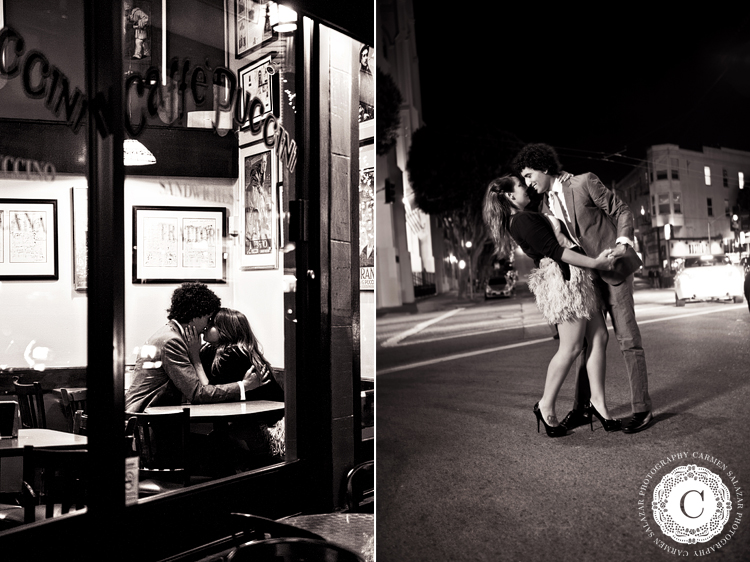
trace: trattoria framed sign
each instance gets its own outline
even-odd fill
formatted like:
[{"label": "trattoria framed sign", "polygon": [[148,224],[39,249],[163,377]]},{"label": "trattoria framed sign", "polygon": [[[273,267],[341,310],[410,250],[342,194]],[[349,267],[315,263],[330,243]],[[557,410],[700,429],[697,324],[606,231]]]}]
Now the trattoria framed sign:
[{"label": "trattoria framed sign", "polygon": [[226,230],[226,208],[178,207],[155,207],[135,206],[133,210],[133,283],[173,283],[187,281],[225,283],[225,267],[223,249],[223,240]]}]

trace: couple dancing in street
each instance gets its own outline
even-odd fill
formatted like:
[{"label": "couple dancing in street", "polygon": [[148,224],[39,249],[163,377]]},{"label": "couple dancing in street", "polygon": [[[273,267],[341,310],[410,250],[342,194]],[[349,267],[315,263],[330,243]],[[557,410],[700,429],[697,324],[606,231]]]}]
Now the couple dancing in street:
[{"label": "couple dancing in street", "polygon": [[[513,161],[514,173],[492,180],[485,194],[483,216],[497,249],[504,252],[512,250],[512,240],[534,261],[536,268],[529,274],[529,287],[543,316],[559,330],[559,348],[548,366],[543,396],[534,407],[538,432],[541,421],[549,437],[563,437],[571,429],[589,423],[593,431],[593,417],[597,418],[606,431],[638,432],[649,427],[653,419],[644,352],[634,310],[632,271],[623,273],[621,266],[632,252],[634,228],[633,216],[629,208],[592,173],[573,176],[563,171],[555,150],[547,144],[529,144],[522,148]],[[623,420],[615,419],[609,414],[605,397],[606,350],[608,334],[604,313],[609,313],[625,363],[631,391],[632,416]],[[574,407],[559,423],[555,411],[556,397],[573,363],[577,363]],[[531,188],[542,197],[537,209],[529,195]]]}]

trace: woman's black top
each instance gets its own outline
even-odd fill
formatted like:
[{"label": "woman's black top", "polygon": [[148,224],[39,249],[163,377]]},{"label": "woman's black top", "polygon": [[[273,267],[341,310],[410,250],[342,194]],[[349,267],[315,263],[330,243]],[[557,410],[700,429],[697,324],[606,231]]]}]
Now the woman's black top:
[{"label": "woman's black top", "polygon": [[[204,345],[200,351],[201,362],[210,384],[214,385],[231,383],[243,380],[245,374],[252,365],[251,359],[236,347],[232,346],[227,348],[217,370],[213,368],[213,362],[216,351],[212,345]],[[246,393],[246,400],[261,400],[284,401],[284,396],[283,390],[271,372],[269,382]]]},{"label": "woman's black top", "polygon": [[[510,222],[510,234],[526,255],[534,261],[536,267],[539,267],[540,260],[546,257],[552,259],[560,266],[565,280],[570,280],[570,272],[569,265],[561,260],[564,249],[558,242],[553,229],[548,220],[544,215],[534,212],[521,211],[513,215]],[[583,254],[583,250],[576,246],[570,250]]]}]

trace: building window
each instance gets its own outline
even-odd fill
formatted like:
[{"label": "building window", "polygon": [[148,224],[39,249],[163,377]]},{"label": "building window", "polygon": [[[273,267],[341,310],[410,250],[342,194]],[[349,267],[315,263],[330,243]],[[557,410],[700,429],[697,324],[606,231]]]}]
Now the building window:
[{"label": "building window", "polygon": [[666,180],[667,178],[667,171],[665,170],[657,170],[656,176],[657,174],[657,180]]},{"label": "building window", "polygon": [[673,192],[672,194],[673,208],[673,212],[676,214],[681,214],[681,193],[679,192]]},{"label": "building window", "polygon": [[656,212],[656,208],[655,197],[653,194],[651,197],[651,214],[655,216],[657,214]]},{"label": "building window", "polygon": [[726,217],[730,217],[731,216],[731,212],[728,198],[724,200],[725,210],[725,215]]},{"label": "building window", "polygon": [[744,174],[741,170],[739,173],[738,171],[738,176],[739,188],[742,189],[744,188]]},{"label": "building window", "polygon": [[670,214],[670,200],[669,193],[658,193],[659,207],[659,214]]},{"label": "building window", "polygon": [[674,180],[679,180],[679,159],[675,158],[671,158],[671,178]]},{"label": "building window", "polygon": [[712,199],[711,198],[707,198],[707,215],[709,216],[713,216],[712,201]]},{"label": "building window", "polygon": [[724,187],[728,187],[728,174],[726,169],[724,169],[722,170],[723,174],[723,185]]},{"label": "building window", "polygon": [[709,166],[704,166],[705,185],[711,185],[711,171]]}]

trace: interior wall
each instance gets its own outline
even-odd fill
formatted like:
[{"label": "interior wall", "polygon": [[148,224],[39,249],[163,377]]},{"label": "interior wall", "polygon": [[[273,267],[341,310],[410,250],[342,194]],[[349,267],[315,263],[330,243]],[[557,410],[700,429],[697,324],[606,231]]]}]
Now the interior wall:
[{"label": "interior wall", "polygon": [[[245,314],[267,358],[275,368],[283,368],[283,299],[281,270],[241,270],[235,265],[239,263],[240,240],[230,236],[223,239],[226,268],[226,283],[206,283],[222,299],[222,306],[236,309]],[[125,235],[126,247],[132,247],[132,207],[141,205],[168,206],[225,207],[229,217],[234,216],[237,204],[236,181],[227,179],[181,178],[166,180],[162,178],[127,178],[125,185],[126,230]],[[133,284],[130,276],[132,269],[132,252],[127,252],[126,257],[126,283],[125,288],[126,322],[125,342],[128,353],[125,363],[134,363],[138,355],[134,352],[154,332],[166,322],[166,310],[170,304],[171,295],[177,284]]]},{"label": "interior wall", "polygon": [[[2,198],[21,199],[57,199],[58,280],[49,281],[17,280],[0,282],[0,368],[59,367],[79,367],[87,364],[87,293],[75,291],[73,279],[73,233],[72,188],[86,188],[86,179],[80,176],[57,174],[54,182],[1,179]],[[240,245],[236,238],[228,237],[223,239],[226,259],[226,284],[210,283],[209,287],[221,298],[223,306],[238,309],[246,315],[271,365],[279,369],[284,366],[282,269],[245,271],[238,269]],[[179,178],[172,179],[139,177],[125,179],[125,247],[133,247],[132,210],[133,205],[216,207],[226,207],[229,216],[234,216],[237,206],[236,179]],[[177,284],[132,284],[132,252],[126,252],[125,287],[126,320],[125,325],[126,363],[135,363],[134,350],[167,321],[166,316],[172,293]],[[28,358],[35,348],[48,349],[46,359],[32,359],[35,365],[30,364]]]},{"label": "interior wall", "polygon": [[8,199],[57,199],[57,222],[58,280],[0,280],[0,368],[29,368],[43,366],[85,366],[87,362],[86,344],[87,324],[87,301],[85,293],[75,292],[73,280],[72,209],[72,188],[87,187],[84,177],[57,174],[55,181],[35,181],[8,179],[0,180],[0,197]]}]

